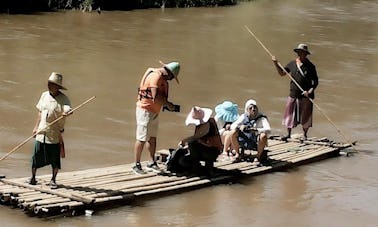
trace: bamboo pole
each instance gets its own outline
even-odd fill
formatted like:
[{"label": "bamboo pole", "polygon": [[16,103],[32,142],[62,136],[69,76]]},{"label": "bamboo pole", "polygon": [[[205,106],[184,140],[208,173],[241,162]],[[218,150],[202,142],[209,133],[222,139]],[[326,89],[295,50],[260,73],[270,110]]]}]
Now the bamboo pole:
[{"label": "bamboo pole", "polygon": [[[312,98],[308,97],[307,97],[313,104],[318,110],[331,124],[336,130],[344,139],[346,141],[351,145],[354,150],[354,151],[358,152],[357,151],[354,147],[354,143],[347,137],[342,132],[323,110],[320,107]],[[272,58],[273,56],[271,53],[265,46],[250,29],[245,25],[246,30],[253,36],[256,40],[265,50]],[[297,81],[293,78],[289,72],[287,72],[285,68],[278,62],[277,62],[279,66],[284,72],[285,74],[289,76],[289,77],[302,92],[304,92],[303,88],[299,85]]]},{"label": "bamboo pole", "polygon": [[83,106],[97,97],[93,96],[92,97],[85,101],[81,104],[68,112],[67,115],[63,115],[56,119],[52,122],[47,125],[43,128],[34,133],[32,133],[34,134],[23,141],[15,147],[0,159],[0,161],[4,160],[6,158],[11,154],[16,151],[42,131],[49,127],[53,125],[62,119],[67,117],[75,111]]}]

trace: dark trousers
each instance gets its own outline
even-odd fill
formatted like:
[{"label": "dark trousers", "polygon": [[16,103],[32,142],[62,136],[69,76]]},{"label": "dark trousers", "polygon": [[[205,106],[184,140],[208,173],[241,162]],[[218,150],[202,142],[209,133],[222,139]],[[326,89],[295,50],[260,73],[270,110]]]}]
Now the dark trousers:
[{"label": "dark trousers", "polygon": [[205,163],[206,168],[212,168],[218,156],[220,151],[216,148],[214,147],[209,147],[197,142],[198,141],[195,141],[188,144],[193,167],[194,168],[200,167],[200,161],[204,161]]}]

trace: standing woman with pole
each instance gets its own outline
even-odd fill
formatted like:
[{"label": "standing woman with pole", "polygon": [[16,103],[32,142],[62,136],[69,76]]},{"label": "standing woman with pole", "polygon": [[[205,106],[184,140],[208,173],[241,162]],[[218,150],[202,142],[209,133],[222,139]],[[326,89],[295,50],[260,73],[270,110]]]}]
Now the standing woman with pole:
[{"label": "standing woman with pole", "polygon": [[[303,71],[304,67],[308,66],[314,71],[312,75],[313,75],[314,80],[311,81],[310,87],[306,87],[306,90],[299,84],[287,70],[291,70],[287,67],[284,68],[272,54],[265,46],[256,36],[249,28],[249,27],[245,25],[246,30],[250,33],[271,57],[274,63],[274,64],[280,75],[286,75],[290,78],[291,82],[291,89],[293,84],[297,86],[297,89],[299,89],[303,95],[308,98],[308,99],[331,124],[344,139],[349,142],[350,146],[356,144],[350,140],[336,125],[320,107],[311,97],[314,97],[314,91],[318,84],[318,79],[315,66],[308,60],[306,56],[311,53],[308,50],[308,46],[304,44],[300,44],[294,50],[298,55],[302,55],[302,57],[298,56],[299,60],[299,66],[297,66],[297,70],[295,70],[291,73],[296,73],[300,68],[302,72],[298,72],[305,75],[309,73],[307,70],[306,73]],[[288,136],[290,137],[292,128],[288,128]],[[309,118],[312,126],[312,105],[311,107],[311,118]],[[305,131],[305,136],[307,136],[308,128]],[[299,54],[299,51],[303,51],[304,53]],[[305,79],[310,79],[309,77]]]},{"label": "standing woman with pole", "polygon": [[29,184],[33,185],[37,184],[36,175],[37,169],[50,164],[52,168],[52,177],[49,185],[52,189],[57,188],[56,177],[61,166],[60,156],[64,157],[64,144],[62,134],[64,131],[65,117],[61,118],[56,124],[48,125],[55,120],[72,112],[71,109],[71,103],[67,96],[59,90],[67,90],[63,85],[63,77],[60,73],[52,72],[48,80],[48,91],[43,92],[36,106],[38,110],[38,115],[36,124],[33,130],[36,139],[32,159],[32,176],[30,179]]},{"label": "standing woman with pole", "polygon": [[307,134],[309,129],[312,125],[313,104],[311,100],[315,98],[314,92],[318,85],[318,77],[315,65],[306,56],[311,54],[306,44],[300,44],[292,50],[297,53],[297,58],[286,65],[283,69],[274,55],[272,56],[272,60],[279,74],[282,76],[288,75],[290,72],[292,79],[290,83],[290,93],[287,99],[285,110],[282,123],[287,127],[287,135],[283,139],[291,138],[291,130],[299,124],[302,125],[304,137],[307,138]]}]

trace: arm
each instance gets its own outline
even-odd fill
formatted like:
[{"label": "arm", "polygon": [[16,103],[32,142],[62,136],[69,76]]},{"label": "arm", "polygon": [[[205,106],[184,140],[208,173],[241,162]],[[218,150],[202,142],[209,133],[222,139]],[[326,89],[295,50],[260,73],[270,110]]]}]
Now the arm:
[{"label": "arm", "polygon": [[260,122],[259,127],[256,128],[258,133],[261,134],[259,133],[264,133],[269,134],[271,131],[271,129],[268,119],[264,117],[263,116],[260,120]]},{"label": "arm", "polygon": [[151,91],[154,103],[155,102],[162,103],[163,106],[167,106],[169,110],[173,110],[174,108],[174,104],[172,102],[168,101],[168,97],[167,96],[163,94],[159,94],[158,90],[159,89],[154,87],[150,89],[152,90]]},{"label": "arm", "polygon": [[233,130],[234,130],[240,127],[241,126],[244,119],[244,114],[240,115],[238,119],[234,122],[231,124],[230,129]]},{"label": "arm", "polygon": [[312,91],[309,93],[312,93],[317,87],[319,83],[319,81],[317,73],[315,66],[313,66],[313,73],[312,84],[312,88],[310,90]]},{"label": "arm", "polygon": [[314,65],[312,65],[311,70],[312,74],[311,72],[311,83],[312,87],[307,91],[305,91],[301,94],[307,97],[310,95],[308,94],[312,94],[317,87],[319,82],[318,79],[318,77],[316,69]]},{"label": "arm", "polygon": [[[172,102],[168,101],[168,95],[169,85],[164,76],[159,71],[155,71],[152,79],[151,82],[150,86],[152,98],[154,103],[159,103],[163,106],[167,107],[169,111],[173,111],[175,108],[174,104]],[[162,82],[166,87],[163,86],[165,89],[162,88]],[[164,79],[164,82],[160,81]]]},{"label": "arm", "polygon": [[195,141],[201,138],[207,134],[209,132],[210,126],[209,122],[207,122],[207,123],[196,126],[195,132],[193,136],[188,137],[184,139],[179,143],[182,145]]},{"label": "arm", "polygon": [[275,56],[272,56],[272,60],[275,67],[277,71],[280,76],[285,76],[286,74],[287,73],[283,70],[282,66],[278,63],[278,61]]},{"label": "arm", "polygon": [[61,158],[65,158],[65,149],[63,137],[61,132],[60,134],[59,139],[60,150],[60,154]]},{"label": "arm", "polygon": [[158,90],[157,88],[151,88],[152,98],[153,96],[153,101],[156,102],[162,103],[162,105],[167,107],[169,111],[173,111],[175,108],[174,104],[172,102],[168,101],[168,97],[164,95],[159,95]]}]

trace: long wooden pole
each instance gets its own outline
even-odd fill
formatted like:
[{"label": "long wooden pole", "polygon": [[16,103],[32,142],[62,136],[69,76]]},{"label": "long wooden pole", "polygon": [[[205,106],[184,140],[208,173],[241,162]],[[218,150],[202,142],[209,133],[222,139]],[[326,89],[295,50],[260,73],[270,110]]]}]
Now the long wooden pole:
[{"label": "long wooden pole", "polygon": [[23,141],[6,154],[1,158],[0,157],[0,161],[4,160],[6,158],[11,154],[16,151],[29,141],[29,140],[33,138],[42,131],[49,127],[53,125],[62,119],[68,116],[83,106],[91,101],[97,97],[93,96],[92,97],[88,99],[81,104],[76,107],[68,112],[67,115],[63,115],[53,121],[47,125],[43,128],[34,133],[29,137]]},{"label": "long wooden pole", "polygon": [[[308,97],[307,97],[319,111],[334,127],[341,136],[354,148],[354,143],[343,134],[342,132],[335,124],[324,112],[320,107],[312,98]],[[274,57],[273,56],[271,53],[265,46],[256,36],[248,27],[249,26],[245,25],[246,30],[253,36],[256,40],[265,50],[270,56],[270,57]],[[295,84],[302,92],[304,92],[303,88],[302,88],[286,69],[278,62],[277,62],[279,67],[284,71]]]}]

